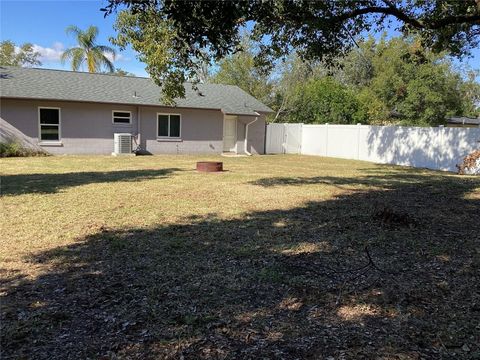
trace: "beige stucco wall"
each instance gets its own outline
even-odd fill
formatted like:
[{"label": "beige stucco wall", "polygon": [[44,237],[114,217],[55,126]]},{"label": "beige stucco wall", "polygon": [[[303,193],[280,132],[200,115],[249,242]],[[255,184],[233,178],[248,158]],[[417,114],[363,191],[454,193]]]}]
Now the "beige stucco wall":
[{"label": "beige stucco wall", "polygon": [[248,127],[248,136],[247,149],[250,153],[255,154],[264,154],[265,121],[265,115],[260,115],[255,122],[251,122],[255,120],[255,117],[249,116],[238,116],[237,127],[237,152],[242,154],[245,150],[245,143],[246,125],[250,123]]},{"label": "beige stucco wall", "polygon": [[[0,116],[12,125],[37,142],[39,130],[38,119],[38,107],[59,107],[61,112],[61,146],[42,146],[49,152],[55,154],[110,154],[113,150],[113,139],[114,133],[123,132],[135,134],[140,133],[140,140],[143,148],[148,152],[153,154],[170,153],[186,154],[191,153],[221,153],[223,149],[223,113],[219,110],[178,109],[155,107],[73,102],[8,99],[2,98],[0,102]],[[159,113],[176,113],[181,115],[181,140],[177,141],[157,140],[157,115]],[[265,119],[262,115],[258,121],[249,126],[249,150],[253,153],[263,153],[264,147]],[[237,125],[237,152],[244,152],[245,123],[252,121],[254,117],[240,116]],[[112,110],[132,111],[132,124],[112,124]],[[139,112],[141,121],[136,118]]]},{"label": "beige stucco wall", "polygon": [[[1,117],[35,141],[38,141],[39,128],[38,121],[38,107],[60,107],[61,125],[61,146],[41,146],[51,154],[110,154],[113,150],[113,133],[118,132],[133,132],[136,128],[136,110],[134,106],[111,105],[90,103],[62,102],[27,100],[2,99],[0,111]],[[120,125],[112,123],[112,110],[132,111],[132,124]]]},{"label": "beige stucco wall", "polygon": [[[142,146],[149,152],[154,153],[176,153],[180,154],[197,153],[221,153],[223,141],[223,114],[218,110],[178,109],[150,107],[142,107],[140,115],[141,121],[140,130]],[[167,140],[157,139],[157,113],[172,113],[181,115],[181,140],[179,141],[168,139]]]}]

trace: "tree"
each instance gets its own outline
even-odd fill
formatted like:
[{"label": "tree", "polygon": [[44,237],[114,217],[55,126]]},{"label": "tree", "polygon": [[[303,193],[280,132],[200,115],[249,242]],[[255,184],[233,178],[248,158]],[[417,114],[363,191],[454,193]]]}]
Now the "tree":
[{"label": "tree", "polygon": [[[146,64],[146,70],[151,76],[157,85],[162,86],[163,100],[166,104],[173,104],[175,97],[183,97],[185,93],[183,85],[184,82],[191,79],[195,83],[200,81],[197,74],[201,73],[199,67],[205,63],[202,58],[191,58],[191,67],[183,67],[179,56],[175,52],[175,48],[172,44],[175,34],[171,21],[161,19],[154,8],[150,8],[140,12],[130,11],[121,11],[118,15],[114,27],[117,31],[117,36],[110,39],[112,43],[124,49],[130,44],[137,53],[139,60]],[[204,54],[200,50],[198,54]],[[167,82],[162,80],[167,78]]]},{"label": "tree", "polygon": [[61,59],[62,63],[68,60],[71,60],[71,69],[77,72],[85,61],[88,69],[90,73],[99,72],[103,66],[110,72],[116,71],[113,64],[105,54],[110,54],[114,60],[116,54],[115,50],[108,46],[96,44],[96,39],[98,35],[98,28],[95,26],[91,26],[85,31],[84,31],[73,25],[66,28],[66,33],[74,35],[78,43],[79,46],[68,49],[62,54]]},{"label": "tree", "polygon": [[473,117],[480,117],[480,85],[475,79],[480,76],[480,71],[478,70],[466,69],[465,74],[465,78],[461,85],[460,90],[462,101],[462,110],[461,114],[466,116]]},{"label": "tree", "polygon": [[350,51],[346,56],[339,60],[341,65],[335,74],[335,78],[345,85],[355,90],[356,97],[366,113],[368,122],[374,124],[389,124],[393,123],[409,125],[429,126],[443,124],[447,115],[464,114],[463,107],[472,108],[472,103],[476,101],[473,96],[475,87],[471,86],[467,89],[462,73],[453,67],[450,57],[445,53],[436,53],[421,45],[421,40],[417,37],[399,37],[387,40],[385,35],[377,42],[371,37],[363,41],[357,42],[359,47]]},{"label": "tree", "polygon": [[359,88],[369,85],[375,74],[373,61],[376,54],[376,47],[377,43],[371,34],[367,39],[359,41],[356,47],[351,50],[343,57],[339,59],[339,66],[335,75],[339,81],[347,85]]},{"label": "tree", "polygon": [[321,62],[309,61],[305,61],[298,56],[294,51],[283,61],[278,64],[274,72],[276,74],[273,88],[274,94],[274,101],[272,107],[276,112],[272,122],[280,121],[289,122],[295,122],[297,115],[297,106],[303,93],[303,89],[309,80],[316,79],[326,76],[328,72]]},{"label": "tree", "polygon": [[18,47],[11,41],[7,40],[0,43],[0,65],[5,66],[41,66],[41,62],[39,61],[40,53],[34,50],[32,43],[26,43],[19,47]]},{"label": "tree", "polygon": [[242,45],[242,51],[239,51],[232,55],[226,57],[219,62],[218,67],[218,71],[209,78],[210,82],[223,84],[236,85],[254,97],[268,105],[272,103],[272,84],[269,78],[256,67],[254,61],[255,53],[252,42],[245,36]]},{"label": "tree", "polygon": [[[384,37],[375,45],[372,61],[374,75],[367,86],[377,99],[381,99],[390,113],[390,118],[385,121],[392,121],[410,125],[433,126],[445,123],[445,116],[461,113],[462,97],[460,90],[462,79],[461,75],[453,69],[450,59],[443,53],[435,53],[428,49],[423,47],[419,39],[413,37],[404,39],[399,37],[387,41]],[[392,112],[400,116],[401,120],[391,118]]]},{"label": "tree", "polygon": [[348,124],[354,124],[365,121],[366,117],[363,111],[352,90],[336,81],[333,77],[326,76],[318,79],[313,78],[307,82],[304,86],[300,85],[295,89],[298,95],[295,99],[292,105],[293,110],[290,119],[294,118],[295,122],[310,123],[325,123]]},{"label": "tree", "polygon": [[[353,49],[338,60],[339,66],[327,68],[321,63],[307,63],[295,58],[288,62],[278,81],[282,99],[278,114],[278,121],[295,122],[308,122],[317,121],[334,123],[359,122],[379,125],[394,124],[425,126],[433,126],[445,123],[445,117],[453,115],[475,115],[478,109],[480,85],[475,81],[476,73],[472,71],[461,71],[453,66],[449,57],[444,53],[435,53],[423,47],[417,37],[404,38],[400,37],[387,40],[385,36],[377,42],[371,37],[358,43],[358,48]],[[329,75],[331,81],[321,80]],[[315,94],[316,90],[325,94]]]},{"label": "tree", "polygon": [[478,45],[480,36],[480,0],[438,0],[434,1],[414,0],[345,0],[299,1],[278,0],[264,1],[194,1],[188,2],[177,0],[109,0],[104,10],[106,15],[115,11],[122,5],[128,7],[128,12],[135,20],[118,27],[120,41],[125,45],[131,42],[146,64],[152,77],[159,84],[165,83],[163,91],[167,97],[184,96],[183,83],[198,65],[198,59],[217,61],[238,50],[241,44],[241,31],[249,22],[254,24],[252,38],[260,43],[260,51],[254,60],[266,70],[271,69],[276,59],[286,56],[295,48],[301,57],[307,59],[331,59],[349,50],[354,44],[354,38],[366,31],[377,30],[392,26],[392,18],[399,24],[399,29],[406,34],[417,33],[421,36],[422,44],[438,51],[445,50],[454,55],[462,56]]}]

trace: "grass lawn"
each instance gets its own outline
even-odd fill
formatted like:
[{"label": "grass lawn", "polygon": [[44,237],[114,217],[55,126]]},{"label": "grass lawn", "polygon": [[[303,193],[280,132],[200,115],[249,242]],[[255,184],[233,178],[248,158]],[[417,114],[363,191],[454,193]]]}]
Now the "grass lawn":
[{"label": "grass lawn", "polygon": [[177,156],[121,157],[59,157],[0,159],[2,221],[0,298],[2,307],[1,332],[2,358],[63,359],[156,359],[160,358],[209,359],[310,359],[403,359],[480,358],[480,179],[437,172],[307,156],[268,156],[245,158],[222,158],[226,172],[207,174],[194,172],[195,161],[209,157]]}]

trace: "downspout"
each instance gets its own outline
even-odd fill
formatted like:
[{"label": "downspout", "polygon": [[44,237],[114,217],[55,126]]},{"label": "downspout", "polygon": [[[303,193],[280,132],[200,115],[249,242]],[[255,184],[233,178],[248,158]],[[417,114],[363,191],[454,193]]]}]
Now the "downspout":
[{"label": "downspout", "polygon": [[248,156],[252,156],[252,155],[248,150],[248,133],[249,125],[253,124],[254,122],[258,121],[259,115],[261,114],[256,113],[258,116],[254,118],[256,119],[246,124],[245,136],[244,147],[244,151]]},{"label": "downspout", "polygon": [[141,113],[140,106],[137,106],[137,134],[138,146],[141,151],[142,144],[141,143]]}]

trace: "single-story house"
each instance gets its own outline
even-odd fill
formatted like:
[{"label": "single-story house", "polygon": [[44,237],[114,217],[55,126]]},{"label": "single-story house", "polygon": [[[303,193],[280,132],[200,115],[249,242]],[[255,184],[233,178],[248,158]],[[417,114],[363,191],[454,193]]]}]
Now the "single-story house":
[{"label": "single-story house", "polygon": [[[132,150],[139,149],[144,152],[156,154],[163,153],[185,154],[192,153],[234,153],[263,154],[265,150],[265,118],[272,110],[236,86],[213,84],[198,84],[198,90],[193,90],[190,84],[185,84],[186,98],[176,100],[175,106],[166,106],[160,102],[161,90],[151,79],[147,78],[32,68],[0,67],[0,117],[52,154],[110,154],[117,150],[117,142],[123,143],[130,141]],[[125,146],[119,148],[124,152]]]},{"label": "single-story house", "polygon": [[447,118],[447,126],[450,127],[480,127],[480,118],[473,118],[462,116],[457,116],[453,117]]}]

